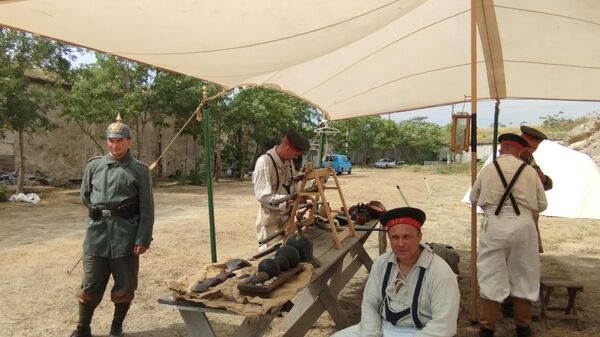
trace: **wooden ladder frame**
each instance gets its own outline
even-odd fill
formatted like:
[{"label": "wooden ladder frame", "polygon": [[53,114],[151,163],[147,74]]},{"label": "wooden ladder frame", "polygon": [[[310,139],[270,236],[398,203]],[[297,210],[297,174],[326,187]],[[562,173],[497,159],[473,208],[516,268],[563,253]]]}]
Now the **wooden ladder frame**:
[{"label": "wooden ladder frame", "polygon": [[[328,162],[326,167],[317,169],[313,168],[312,163],[309,162],[304,170],[304,174],[299,184],[298,195],[293,204],[287,224],[283,242],[286,242],[288,236],[297,231],[296,223],[297,223],[296,215],[298,211],[301,199],[311,199],[313,204],[308,216],[300,221],[304,232],[307,231],[309,225],[313,223],[317,214],[322,214],[324,209],[334,245],[337,249],[341,249],[341,242],[346,238],[350,236],[354,237],[356,235],[348,209],[338,180],[334,169],[330,167]],[[334,222],[333,215],[325,194],[325,189],[337,189],[347,221],[344,229],[338,232]],[[316,192],[312,186],[310,191],[307,191],[306,186],[309,181],[314,181],[317,187]],[[328,180],[329,176],[332,176],[335,183],[334,187],[325,186]]]}]

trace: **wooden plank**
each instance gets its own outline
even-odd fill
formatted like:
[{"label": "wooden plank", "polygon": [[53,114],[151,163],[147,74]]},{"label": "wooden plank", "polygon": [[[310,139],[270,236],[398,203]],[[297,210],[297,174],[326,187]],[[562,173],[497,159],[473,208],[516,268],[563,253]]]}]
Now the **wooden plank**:
[{"label": "wooden plank", "polygon": [[305,309],[305,312],[294,321],[294,324],[286,327],[278,326],[277,331],[285,331],[282,337],[301,337],[305,336],[307,331],[312,327],[314,323],[321,315],[325,311],[325,307],[321,301],[317,301]]},{"label": "wooden plank", "polygon": [[330,281],[330,287],[336,291],[336,294],[343,289],[348,282],[356,273],[362,266],[361,262],[358,258],[354,258],[350,264],[338,272],[334,273]]},{"label": "wooden plank", "polygon": [[379,255],[381,255],[385,253],[387,249],[387,237],[386,232],[380,231],[379,233],[378,231],[379,247]]},{"label": "wooden plank", "polygon": [[227,310],[223,308],[214,308],[208,307],[201,303],[197,302],[190,301],[184,300],[177,300],[172,298],[170,294],[166,294],[159,297],[158,302],[160,305],[171,309],[175,309],[188,311],[201,312],[209,312],[225,314],[230,314],[235,315],[238,314]]},{"label": "wooden plank", "polygon": [[368,271],[370,272],[373,264],[373,260],[370,257],[362,244],[358,244],[353,246],[351,253],[356,253],[357,258],[360,259],[360,260],[367,270]]},{"label": "wooden plank", "polygon": [[275,316],[273,315],[264,315],[256,319],[251,319],[247,317],[244,320],[233,336],[234,337],[258,337],[263,335],[270,325],[273,320]]},{"label": "wooden plank", "polygon": [[578,320],[580,319],[578,315],[574,314],[556,313],[551,312],[547,312],[546,314],[546,318],[551,319],[557,319],[574,320]]},{"label": "wooden plank", "polygon": [[540,280],[541,285],[547,288],[554,287],[561,287],[570,288],[583,289],[583,283],[576,281],[564,279],[541,279],[541,282]]},{"label": "wooden plank", "polygon": [[337,294],[334,295],[329,287],[324,287],[319,295],[320,300],[328,312],[335,323],[338,330],[348,327],[350,324],[349,320],[339,304],[337,300]]},{"label": "wooden plank", "polygon": [[186,310],[179,310],[180,313],[184,321],[190,336],[191,337],[216,337],[212,328],[204,312],[193,312]]}]

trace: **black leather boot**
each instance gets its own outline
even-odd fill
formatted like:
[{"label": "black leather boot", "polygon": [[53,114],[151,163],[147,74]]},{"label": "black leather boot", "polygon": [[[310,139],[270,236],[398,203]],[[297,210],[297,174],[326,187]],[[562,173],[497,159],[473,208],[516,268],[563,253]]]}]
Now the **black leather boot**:
[{"label": "black leather boot", "polygon": [[494,335],[494,330],[491,330],[486,328],[482,326],[481,325],[479,333],[479,337],[493,337]]},{"label": "black leather boot", "polygon": [[92,337],[90,325],[84,326],[80,326],[78,325],[76,330],[69,336],[72,337]]},{"label": "black leather boot", "polygon": [[111,326],[109,337],[124,337],[122,326],[124,320],[130,307],[130,302],[125,303],[115,303],[115,308],[113,320]]},{"label": "black leather boot", "polygon": [[518,326],[516,328],[517,337],[528,337],[532,336],[532,332],[529,326],[524,327]]},{"label": "black leather boot", "polygon": [[92,337],[90,325],[94,313],[95,307],[79,301],[78,306],[78,319],[77,328],[71,335],[71,337]]},{"label": "black leather boot", "polygon": [[114,323],[111,326],[109,337],[123,337],[124,335],[122,330],[122,326]]}]

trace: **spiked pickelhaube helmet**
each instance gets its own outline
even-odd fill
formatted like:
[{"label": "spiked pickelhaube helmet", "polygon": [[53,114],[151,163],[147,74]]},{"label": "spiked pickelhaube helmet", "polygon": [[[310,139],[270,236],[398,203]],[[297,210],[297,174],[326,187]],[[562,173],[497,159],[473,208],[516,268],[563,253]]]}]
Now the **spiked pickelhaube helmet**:
[{"label": "spiked pickelhaube helmet", "polygon": [[130,138],[130,130],[128,126],[122,122],[122,119],[119,112],[115,122],[109,125],[105,132],[106,136],[106,139],[113,138]]}]

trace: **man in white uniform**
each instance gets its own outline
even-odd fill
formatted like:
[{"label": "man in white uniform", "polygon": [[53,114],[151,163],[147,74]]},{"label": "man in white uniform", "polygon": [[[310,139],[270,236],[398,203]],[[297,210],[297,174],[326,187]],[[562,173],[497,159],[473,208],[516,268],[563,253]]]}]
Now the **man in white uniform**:
[{"label": "man in white uniform", "polygon": [[[255,196],[260,203],[256,223],[256,235],[257,241],[263,240],[278,230],[280,226],[284,225],[286,215],[289,211],[290,206],[290,202],[285,202],[275,205],[274,202],[290,194],[297,192],[297,187],[293,179],[296,174],[293,162],[302,152],[309,149],[310,145],[307,139],[295,130],[289,129],[279,145],[274,147],[258,158],[253,173],[252,179],[254,186]],[[268,246],[265,244],[259,246],[259,251],[265,250]]]},{"label": "man in white uniform", "polygon": [[543,185],[534,169],[519,159],[520,152],[528,145],[526,140],[515,134],[508,133],[500,136],[498,140],[501,145],[500,154],[497,160],[483,167],[472,188],[470,199],[484,210],[484,217],[481,229],[477,265],[480,294],[480,337],[493,336],[500,303],[509,296],[513,297],[515,322],[518,337],[526,337],[531,335],[530,325],[531,319],[531,302],[537,300],[539,293],[540,267],[538,251],[538,240],[532,213],[542,211],[548,206]]},{"label": "man in white uniform", "polygon": [[420,244],[422,237],[421,229],[426,217],[424,212],[418,208],[404,207],[388,211],[380,217],[380,222],[385,225],[392,250],[380,256],[375,260],[368,278],[363,297],[360,323],[335,333],[334,337],[449,337],[456,335],[460,296],[456,276],[446,262],[432,252],[429,246]]},{"label": "man in white uniform", "polygon": [[[553,182],[551,178],[543,172],[534,159],[533,154],[537,149],[540,143],[549,138],[542,132],[529,126],[523,125],[520,128],[521,132],[520,136],[526,140],[528,144],[520,154],[520,159],[530,165],[537,173],[544,187],[544,190],[547,191],[553,188]],[[544,252],[541,235],[539,228],[539,212],[532,212],[532,214],[535,225],[538,238],[539,254]],[[513,316],[512,300],[509,296],[502,304],[502,312],[504,317],[509,317]]]}]

